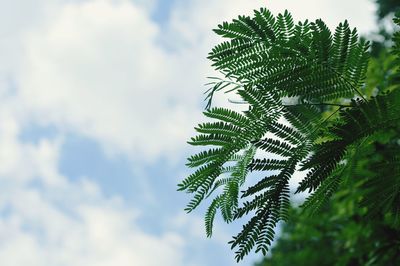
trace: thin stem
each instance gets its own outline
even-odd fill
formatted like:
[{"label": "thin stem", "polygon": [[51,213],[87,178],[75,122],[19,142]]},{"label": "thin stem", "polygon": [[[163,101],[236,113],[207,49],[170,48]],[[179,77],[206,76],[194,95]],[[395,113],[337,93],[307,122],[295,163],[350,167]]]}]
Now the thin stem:
[{"label": "thin stem", "polygon": [[245,101],[237,100],[228,99],[229,102],[235,104],[249,104],[249,103]]},{"label": "thin stem", "polygon": [[233,81],[230,79],[225,79],[217,77],[207,77],[208,79],[212,79],[217,80],[219,81],[214,81],[204,84],[206,85],[210,85],[218,83],[228,83],[232,85],[232,84],[237,86],[241,86],[241,87],[244,85],[237,82]]},{"label": "thin stem", "polygon": [[352,105],[347,105],[331,103],[304,103],[300,104],[286,105],[282,105],[288,107],[292,106],[307,105],[317,105],[326,106],[324,105],[329,106],[336,106],[344,108],[353,107]]},{"label": "thin stem", "polygon": [[337,110],[332,113],[319,124],[310,134],[310,136],[314,134],[318,129],[320,129],[321,126],[326,122],[334,115],[344,107],[339,107]]},{"label": "thin stem", "polygon": [[331,67],[328,68],[331,69],[333,71],[349,84],[357,93],[364,101],[368,101],[367,100],[357,88],[353,83],[340,73]]}]

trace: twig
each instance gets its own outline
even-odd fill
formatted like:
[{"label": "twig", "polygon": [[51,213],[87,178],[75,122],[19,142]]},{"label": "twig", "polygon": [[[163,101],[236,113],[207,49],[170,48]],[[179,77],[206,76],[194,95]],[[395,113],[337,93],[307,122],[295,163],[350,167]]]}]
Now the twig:
[{"label": "twig", "polygon": [[309,105],[317,105],[326,106],[324,105],[329,106],[336,106],[344,108],[353,107],[355,106],[349,105],[338,104],[332,103],[303,103],[301,104],[285,105],[282,106],[288,107],[292,106]]},{"label": "twig", "polygon": [[357,88],[354,84],[343,75],[337,71],[333,68],[328,66],[330,70],[331,69],[333,71],[349,84],[357,93],[364,101],[368,101],[367,100]]}]

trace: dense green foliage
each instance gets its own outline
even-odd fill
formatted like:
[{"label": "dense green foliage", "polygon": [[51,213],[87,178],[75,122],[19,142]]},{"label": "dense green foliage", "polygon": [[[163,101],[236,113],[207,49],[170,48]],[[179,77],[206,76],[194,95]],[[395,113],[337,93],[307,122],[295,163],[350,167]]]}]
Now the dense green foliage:
[{"label": "dense green foliage", "polygon": [[[219,25],[215,32],[228,40],[215,47],[209,55],[215,68],[223,74],[224,78],[216,80],[207,97],[209,101],[205,115],[213,120],[199,125],[196,130],[200,133],[188,143],[198,146],[213,146],[211,148],[189,157],[187,165],[197,169],[179,184],[179,189],[195,194],[185,210],[189,212],[196,208],[203,200],[216,194],[210,204],[205,217],[207,235],[211,237],[213,221],[218,209],[226,223],[250,215],[250,220],[244,225],[242,230],[230,243],[236,250],[236,257],[239,261],[253,248],[266,254],[274,236],[274,230],[278,222],[288,220],[290,207],[290,193],[289,182],[298,169],[306,174],[296,192],[313,192],[303,205],[308,213],[313,213],[325,207],[331,196],[345,183],[353,182],[353,176],[359,165],[359,150],[368,151],[377,158],[371,166],[376,174],[362,175],[362,182],[356,186],[360,188],[360,203],[364,207],[362,215],[374,217],[383,213],[392,226],[397,228],[400,223],[400,173],[399,169],[400,93],[396,85],[392,85],[395,75],[391,72],[384,78],[391,84],[365,85],[365,76],[368,65],[368,44],[359,40],[355,29],[350,29],[346,21],[338,26],[333,34],[322,21],[294,23],[288,11],[275,17],[267,9],[262,9],[250,17],[242,16],[232,22]],[[236,91],[248,106],[248,111],[240,112],[211,106],[212,94],[222,90]],[[247,180],[248,172],[261,171],[267,176],[258,180]],[[394,58],[400,55],[400,41],[397,33],[395,40]],[[382,142],[385,149],[380,153],[370,149]]]},{"label": "dense green foliage", "polygon": [[[352,160],[342,175],[342,180],[331,200],[314,216],[310,216],[299,208],[291,209],[290,218],[283,226],[281,237],[277,240],[268,257],[255,266],[316,265],[320,266],[343,265],[380,265],[391,266],[400,265],[400,227],[394,221],[386,207],[394,204],[388,204],[381,199],[390,199],[395,192],[398,181],[389,179],[394,177],[393,170],[397,170],[397,176],[400,169],[380,167],[379,164],[390,165],[394,157],[398,156],[398,144],[393,142],[394,132],[388,130],[365,140],[365,145],[361,145],[350,151]],[[380,56],[371,60],[368,71],[366,85],[362,90],[368,95],[374,90],[396,89],[399,83],[399,73],[395,72],[394,58],[383,50]],[[375,202],[368,204],[364,203],[366,199],[374,200]],[[382,208],[370,208],[373,203]]]},{"label": "dense green foliage", "polygon": [[380,19],[381,18],[382,18],[389,14],[398,10],[400,10],[400,1],[396,0],[376,0],[377,5],[378,3],[378,8],[377,13]]},{"label": "dense green foliage", "polygon": [[299,265],[322,266],[343,266],[347,265],[360,266],[371,265],[394,266],[400,265],[400,250],[399,245],[400,231],[394,227],[382,217],[373,220],[365,219],[365,209],[358,207],[356,196],[362,196],[351,190],[342,190],[335,195],[332,203],[317,216],[310,217],[304,215],[297,209],[291,210],[290,221],[283,227],[284,233],[277,241],[276,245],[272,247],[271,254],[255,266],[288,266]]}]

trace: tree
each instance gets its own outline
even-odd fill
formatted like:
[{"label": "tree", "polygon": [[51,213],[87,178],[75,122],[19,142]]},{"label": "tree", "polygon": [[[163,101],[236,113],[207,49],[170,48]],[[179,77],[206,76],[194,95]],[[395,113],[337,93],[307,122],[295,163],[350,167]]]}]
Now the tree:
[{"label": "tree", "polygon": [[397,0],[376,0],[377,5],[378,3],[378,8],[377,13],[379,18],[381,19],[388,15],[389,14],[399,10],[400,8],[400,2]]},{"label": "tree", "polygon": [[[330,201],[315,215],[310,215],[298,208],[291,209],[289,221],[283,225],[281,235],[272,248],[269,255],[255,266],[316,265],[320,266],[347,265],[380,265],[391,266],[400,265],[400,228],[395,225],[385,209],[381,209],[373,215],[368,216],[369,208],[361,203],[366,200],[364,188],[366,182],[386,175],[386,171],[393,171],[390,167],[383,173],[381,168],[375,166],[383,161],[390,161],[392,146],[391,137],[384,132],[369,145],[364,145],[353,151],[352,165],[349,165],[343,181],[340,185]],[[380,56],[371,60],[364,89],[367,95],[373,92],[376,88],[381,89],[391,86],[395,75],[393,59],[386,51],[382,51]],[[387,188],[381,187],[379,192],[384,195]],[[389,182],[386,186],[393,185]]]},{"label": "tree", "polygon": [[[204,200],[212,195],[217,194],[211,201],[205,216],[206,234],[211,237],[213,221],[218,210],[226,222],[250,216],[242,231],[230,242],[232,248],[236,248],[236,259],[240,260],[254,248],[266,254],[274,237],[274,230],[278,222],[288,220],[290,207],[290,192],[289,181],[298,170],[306,173],[295,192],[312,192],[303,205],[306,212],[313,214],[321,210],[339,187],[353,178],[353,169],[358,166],[358,151],[377,146],[384,140],[385,149],[373,163],[375,174],[363,176],[357,188],[366,216],[375,217],[383,213],[394,229],[400,226],[400,170],[399,144],[400,122],[400,91],[397,84],[385,85],[376,90],[366,86],[365,81],[369,55],[367,42],[359,39],[355,29],[351,29],[346,21],[338,25],[333,35],[322,20],[300,22],[295,25],[289,11],[274,17],[266,8],[255,12],[253,17],[241,16],[230,23],[225,22],[214,31],[228,40],[216,46],[209,55],[213,65],[225,78],[214,78],[213,86],[207,93],[208,104],[205,116],[214,120],[199,125],[196,129],[200,134],[193,138],[189,143],[196,146],[214,146],[188,158],[187,166],[198,169],[180,183],[178,189],[195,194],[185,210],[191,212]],[[211,106],[213,94],[223,90],[235,91],[248,106],[248,111],[240,112]],[[398,33],[394,37],[394,55],[400,57],[400,37]],[[261,171],[267,176],[258,180],[247,178],[248,172]],[[395,64],[400,65],[398,59]]]},{"label": "tree", "polygon": [[[372,145],[367,146],[368,150],[358,150],[357,160],[353,160],[355,168],[347,175],[347,179],[339,188],[330,201],[317,216],[306,215],[298,208],[292,209],[289,221],[283,225],[280,238],[276,241],[268,257],[256,265],[260,266],[275,265],[273,266],[293,265],[400,265],[400,231],[398,227],[392,225],[383,211],[373,217],[365,217],[366,208],[359,205],[363,198],[361,186],[364,180],[383,174],[375,171],[374,164],[390,148],[391,142],[387,143],[383,134],[380,140]],[[396,66],[395,57],[388,52],[386,47],[392,36],[382,29],[379,33],[382,37],[380,42],[373,44],[371,51],[372,57],[370,61],[364,91],[369,96],[376,90],[380,91],[399,84],[399,73],[396,73]]]}]

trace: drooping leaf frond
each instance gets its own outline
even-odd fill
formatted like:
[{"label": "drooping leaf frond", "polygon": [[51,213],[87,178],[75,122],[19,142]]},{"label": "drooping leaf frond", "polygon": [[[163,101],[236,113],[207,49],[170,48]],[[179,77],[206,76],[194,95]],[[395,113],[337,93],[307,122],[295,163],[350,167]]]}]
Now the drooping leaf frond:
[{"label": "drooping leaf frond", "polygon": [[379,131],[383,131],[400,128],[400,91],[396,90],[386,95],[374,97],[370,101],[366,102],[358,101],[354,103],[354,107],[344,110],[340,115],[340,120],[330,128],[331,135],[336,136],[334,140],[325,142],[315,146],[315,152],[308,160],[303,163],[303,170],[311,169],[304,180],[299,185],[298,191],[315,190],[336,168],[338,163],[342,160],[348,146],[361,141],[366,137]]}]

